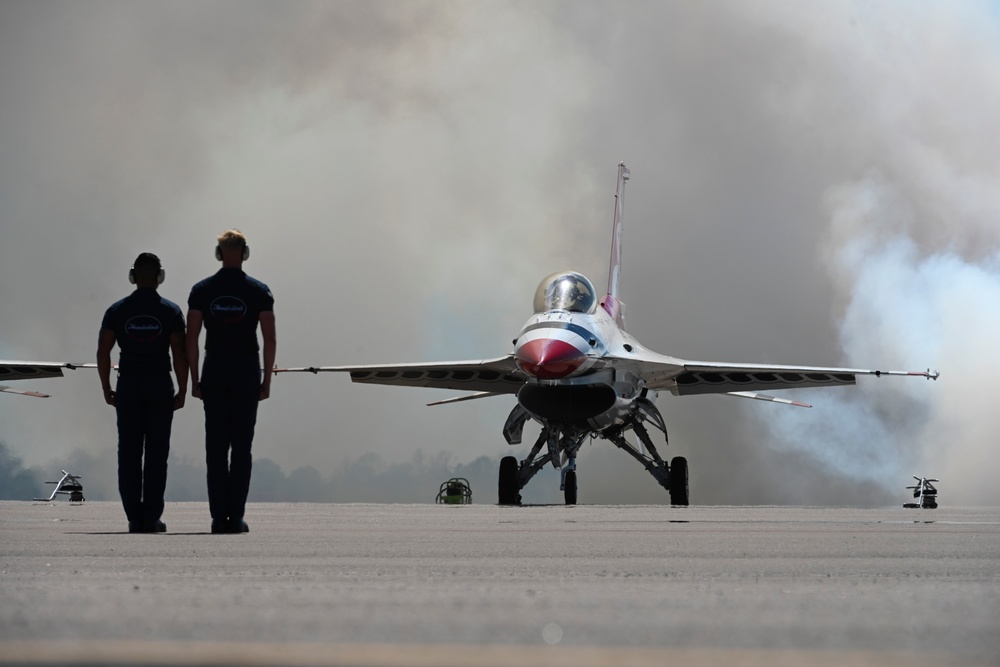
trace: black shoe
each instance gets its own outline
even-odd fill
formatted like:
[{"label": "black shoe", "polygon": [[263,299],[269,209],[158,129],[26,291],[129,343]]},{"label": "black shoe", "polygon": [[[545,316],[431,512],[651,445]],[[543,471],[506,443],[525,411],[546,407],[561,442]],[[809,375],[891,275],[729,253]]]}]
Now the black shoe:
[{"label": "black shoe", "polygon": [[166,524],[161,520],[157,520],[145,524],[143,532],[152,533],[162,533],[166,532],[167,528]]},{"label": "black shoe", "polygon": [[221,534],[229,532],[227,529],[228,521],[224,519],[213,519],[211,525],[211,534]]},{"label": "black shoe", "polygon": [[244,533],[249,533],[249,527],[245,520],[239,518],[237,519],[229,519],[227,532],[235,534]]},{"label": "black shoe", "polygon": [[167,528],[165,523],[159,519],[153,522],[134,522],[130,521],[128,524],[128,529],[129,533],[161,533],[166,532]]}]

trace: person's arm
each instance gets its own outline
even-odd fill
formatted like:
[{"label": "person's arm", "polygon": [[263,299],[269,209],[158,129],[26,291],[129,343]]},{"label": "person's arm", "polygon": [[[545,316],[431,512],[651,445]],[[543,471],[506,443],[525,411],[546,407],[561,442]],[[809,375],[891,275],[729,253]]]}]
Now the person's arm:
[{"label": "person's arm", "polygon": [[102,328],[100,332],[96,358],[97,367],[102,387],[105,402],[111,406],[115,406],[115,393],[111,386],[110,374],[112,366],[111,357],[111,353],[116,341],[116,335],[114,330]]},{"label": "person's arm", "polygon": [[186,339],[183,330],[170,335],[170,344],[173,367],[177,380],[177,391],[174,398],[174,411],[184,407],[187,388],[189,370],[188,365],[186,347]]},{"label": "person's arm", "polygon": [[186,354],[186,361],[189,368],[191,383],[191,393],[194,398],[202,399],[199,372],[199,338],[203,320],[202,311],[189,309],[187,315]]},{"label": "person's arm", "polygon": [[263,377],[260,392],[259,400],[266,400],[270,393],[270,387],[276,355],[276,334],[275,317],[273,311],[264,311],[259,314],[259,320],[263,341]]}]

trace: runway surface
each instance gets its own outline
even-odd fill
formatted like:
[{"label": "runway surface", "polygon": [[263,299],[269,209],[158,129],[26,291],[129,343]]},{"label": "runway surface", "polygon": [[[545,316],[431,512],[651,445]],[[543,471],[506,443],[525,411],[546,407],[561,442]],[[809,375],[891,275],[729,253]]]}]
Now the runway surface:
[{"label": "runway surface", "polygon": [[498,506],[251,504],[248,509],[249,535],[210,535],[207,503],[167,503],[165,534],[130,535],[118,503],[88,501],[82,504],[2,501],[0,505],[0,665],[246,665],[427,666],[770,665],[1000,665],[1000,509],[943,507],[936,510],[766,507],[544,506],[515,508]]}]

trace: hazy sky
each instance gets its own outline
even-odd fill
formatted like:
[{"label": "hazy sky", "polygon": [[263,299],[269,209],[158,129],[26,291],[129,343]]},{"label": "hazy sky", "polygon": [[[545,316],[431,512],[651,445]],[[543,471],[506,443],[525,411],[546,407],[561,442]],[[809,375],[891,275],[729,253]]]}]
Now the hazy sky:
[{"label": "hazy sky", "polygon": [[[168,273],[160,292],[184,307],[191,284],[215,271],[214,237],[229,226],[244,230],[253,252],[245,270],[270,285],[276,298],[280,366],[485,358],[503,355],[528,315],[536,282],[552,271],[574,267],[602,286],[606,279],[616,163],[629,163],[622,287],[632,333],[651,349],[687,359],[942,370],[940,381],[865,377],[859,387],[792,394],[816,405],[811,411],[722,397],[660,397],[672,441],[665,453],[689,457],[693,502],[902,503],[911,473],[938,476],[948,504],[1000,504],[991,454],[1000,437],[1000,414],[992,402],[1000,357],[1000,19],[989,3],[611,2],[0,2],[0,358],[92,361],[103,311],[130,291],[126,271],[139,251],[157,252]],[[392,462],[448,450],[458,462],[527,451],[506,446],[500,431],[513,399],[503,398],[427,408],[448,392],[351,385],[344,376],[279,376],[260,414],[254,452],[290,470],[303,465],[330,473],[370,451]],[[94,372],[78,371],[66,379],[30,383],[54,398],[0,397],[0,440],[32,466],[78,448],[99,452],[115,446],[115,420]],[[580,455],[580,502],[665,502],[666,494],[640,466],[602,440]],[[193,400],[175,418],[173,452],[196,461],[203,455],[202,406]]]}]

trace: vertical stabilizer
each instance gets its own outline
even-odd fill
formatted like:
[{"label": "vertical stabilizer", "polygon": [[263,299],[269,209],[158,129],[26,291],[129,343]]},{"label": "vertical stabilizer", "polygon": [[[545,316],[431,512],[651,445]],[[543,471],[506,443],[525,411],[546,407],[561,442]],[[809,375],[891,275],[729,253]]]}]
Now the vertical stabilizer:
[{"label": "vertical stabilizer", "polygon": [[624,329],[625,325],[625,307],[620,298],[621,247],[624,204],[624,190],[625,182],[629,180],[630,172],[623,162],[618,164],[618,172],[615,196],[614,223],[609,273],[608,291],[602,303],[603,308],[613,317],[619,326]]}]

